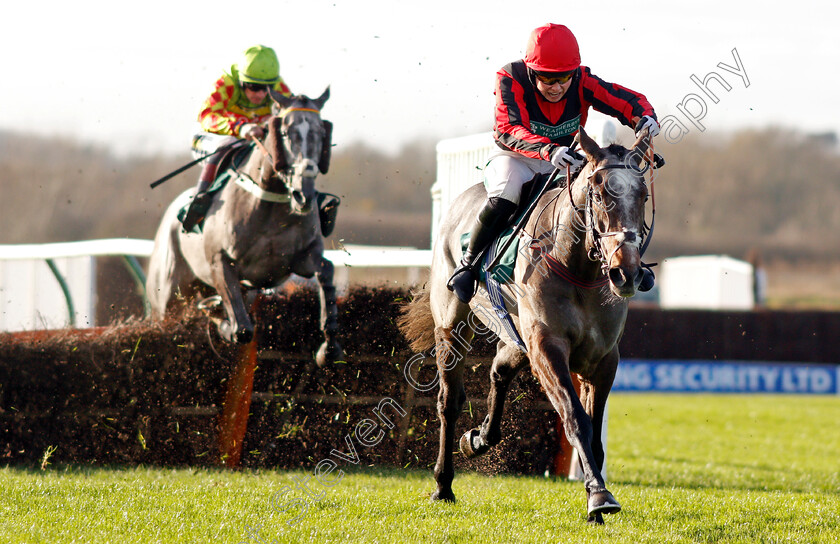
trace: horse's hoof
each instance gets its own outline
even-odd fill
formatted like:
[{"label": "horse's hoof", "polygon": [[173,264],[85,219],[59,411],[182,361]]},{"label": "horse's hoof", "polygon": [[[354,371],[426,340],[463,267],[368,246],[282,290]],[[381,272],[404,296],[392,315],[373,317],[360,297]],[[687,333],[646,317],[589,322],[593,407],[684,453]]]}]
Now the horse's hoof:
[{"label": "horse's hoof", "polygon": [[254,328],[241,328],[234,331],[230,321],[225,319],[218,322],[217,329],[220,335],[227,343],[248,344],[254,339]]},{"label": "horse's hoof", "polygon": [[485,443],[480,440],[480,430],[476,428],[464,433],[459,442],[460,451],[468,458],[476,457],[489,451],[490,447]]},{"label": "horse's hoof", "polygon": [[234,342],[232,328],[230,322],[227,320],[223,320],[218,323],[217,328],[218,332],[222,339],[228,342]]},{"label": "horse's hoof", "polygon": [[588,500],[588,514],[591,520],[593,515],[608,514],[613,514],[618,512],[621,510],[621,506],[609,491],[603,490],[604,491],[595,492],[590,494]]},{"label": "horse's hoof", "polygon": [[251,342],[254,337],[254,329],[241,329],[236,332],[235,336],[236,338],[236,342],[240,344],[247,344]]},{"label": "horse's hoof", "polygon": [[442,501],[454,503],[457,502],[453,492],[449,489],[444,491],[439,489],[431,494],[431,501]]},{"label": "horse's hoof", "polygon": [[327,365],[339,360],[343,359],[343,351],[339,343],[335,341],[330,342],[325,342],[320,346],[315,359],[319,368],[323,368]]}]

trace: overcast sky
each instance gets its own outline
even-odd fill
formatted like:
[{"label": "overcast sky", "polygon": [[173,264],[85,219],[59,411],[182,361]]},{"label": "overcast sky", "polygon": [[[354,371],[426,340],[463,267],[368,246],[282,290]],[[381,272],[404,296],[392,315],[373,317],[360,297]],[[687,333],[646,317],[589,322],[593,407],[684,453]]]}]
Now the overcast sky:
[{"label": "overcast sky", "polygon": [[[308,0],[260,2],[193,2],[146,0],[135,2],[10,2],[2,7],[0,130],[21,130],[66,136],[145,151],[182,152],[188,149],[198,109],[215,81],[249,44],[262,43],[276,48],[283,76],[294,92],[316,96],[329,84],[333,94],[323,113],[335,123],[334,144],[360,140],[390,151],[417,137],[457,137],[492,128],[494,71],[522,55],[529,32],[548,21],[567,25],[578,37],[583,63],[599,76],[646,94],[662,119],[669,115],[682,123],[689,138],[733,128],[779,125],[810,132],[840,129],[836,105],[840,83],[837,3],[807,0],[798,2],[565,2],[561,0],[493,1]],[[717,103],[691,80],[692,74],[701,80],[715,71],[729,87],[710,80],[708,86]],[[703,132],[686,117],[702,115]],[[721,63],[738,70],[738,54],[742,75],[717,66]]]}]

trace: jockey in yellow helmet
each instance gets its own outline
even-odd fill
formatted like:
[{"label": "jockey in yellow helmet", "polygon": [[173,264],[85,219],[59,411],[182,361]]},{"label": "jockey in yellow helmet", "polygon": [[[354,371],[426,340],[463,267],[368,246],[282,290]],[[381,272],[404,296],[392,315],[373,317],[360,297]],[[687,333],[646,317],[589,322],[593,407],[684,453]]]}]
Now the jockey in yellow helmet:
[{"label": "jockey in yellow helmet", "polygon": [[[192,144],[193,155],[197,158],[208,155],[220,147],[234,142],[238,139],[255,139],[264,137],[263,125],[272,115],[272,100],[268,92],[269,87],[286,96],[290,96],[291,92],[280,75],[279,64],[275,51],[265,45],[255,45],[245,50],[239,62],[235,64],[216,81],[212,92],[206,99],[198,116],[202,131],[194,136]],[[189,232],[205,215],[211,200],[207,192],[214,179],[221,154],[208,157],[200,174],[195,196],[183,221],[184,228]]]}]

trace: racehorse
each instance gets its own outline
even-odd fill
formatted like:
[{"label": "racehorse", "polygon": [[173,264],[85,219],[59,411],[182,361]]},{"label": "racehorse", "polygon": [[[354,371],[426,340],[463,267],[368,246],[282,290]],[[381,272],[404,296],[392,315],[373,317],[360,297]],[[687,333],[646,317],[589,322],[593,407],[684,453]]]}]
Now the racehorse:
[{"label": "racehorse", "polygon": [[[466,398],[464,386],[464,358],[476,333],[498,336],[497,349],[491,368],[488,414],[480,427],[466,432],[460,439],[460,451],[467,457],[479,456],[501,441],[501,420],[506,393],[517,372],[529,364],[563,423],[565,435],[578,452],[583,470],[589,522],[603,523],[603,515],[618,512],[622,507],[607,489],[601,472],[604,456],[601,433],[605,407],[619,361],[618,343],[624,328],[629,297],[633,296],[643,276],[640,248],[648,232],[645,223],[645,204],[648,194],[645,178],[649,141],[646,129],[630,150],[616,144],[601,148],[580,128],[578,139],[587,161],[577,177],[562,187],[550,189],[541,196],[522,230],[528,239],[518,254],[510,284],[503,287],[514,325],[521,334],[522,347],[500,326],[496,312],[483,288],[467,306],[445,287],[448,279],[461,258],[461,236],[469,229],[487,194],[480,183],[463,192],[454,202],[442,224],[434,247],[429,284],[404,309],[399,324],[414,350],[436,356],[439,387],[437,406],[440,423],[439,452],[434,471],[437,486],[433,500],[456,501],[452,490],[455,425]],[[573,384],[571,373],[578,374],[581,385],[580,398]]]},{"label": "racehorse", "polygon": [[189,301],[216,291],[219,295],[226,318],[217,320],[218,331],[226,341],[249,343],[255,334],[243,297],[243,288],[262,289],[276,287],[293,273],[306,278],[316,277],[320,288],[321,313],[320,324],[325,339],[315,356],[319,366],[340,359],[342,352],[337,340],[338,326],[333,264],[323,256],[324,246],[315,183],[319,171],[326,172],[329,159],[329,125],[319,114],[329,96],[328,87],[320,97],[313,99],[303,96],[286,97],[272,90],[271,95],[279,110],[267,123],[267,135],[263,143],[245,152],[250,154],[233,173],[231,181],[215,194],[200,233],[185,232],[176,216],[195,191],[186,190],[167,208],[156,235],[146,286],[153,319],[159,319],[178,305],[178,295]]}]

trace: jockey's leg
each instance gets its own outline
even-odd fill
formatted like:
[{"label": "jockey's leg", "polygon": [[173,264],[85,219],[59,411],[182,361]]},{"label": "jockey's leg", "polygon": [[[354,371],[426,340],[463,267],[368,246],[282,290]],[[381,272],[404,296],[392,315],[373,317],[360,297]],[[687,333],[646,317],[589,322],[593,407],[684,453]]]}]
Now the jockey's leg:
[{"label": "jockey's leg", "polygon": [[468,303],[475,294],[478,277],[476,270],[479,258],[494,239],[502,233],[508,225],[510,217],[516,209],[517,205],[510,201],[500,197],[493,197],[488,200],[478,215],[472,229],[468,247],[462,258],[460,265],[454,272],[447,285],[458,297],[463,303]]},{"label": "jockey's leg", "polygon": [[485,180],[488,190],[488,199],[478,216],[472,228],[468,247],[459,265],[446,285],[463,303],[468,303],[475,294],[479,277],[476,269],[479,264],[480,258],[489,245],[507,228],[511,216],[517,208],[523,184],[531,180],[536,173],[522,161],[506,155],[500,155],[490,160],[485,170]]},{"label": "jockey's leg", "polygon": [[192,230],[195,226],[203,220],[209,208],[212,198],[207,192],[215,178],[218,163],[213,160],[219,158],[217,154],[208,158],[202,169],[198,182],[195,196],[191,202],[188,210],[184,216],[182,224],[186,231]]},{"label": "jockey's leg", "polygon": [[[222,154],[216,154],[208,157],[204,163],[198,181],[195,195],[182,221],[183,226],[186,231],[190,231],[203,220],[212,201],[211,195],[207,192],[215,179],[219,163],[222,158]],[[198,134],[193,141],[193,154],[197,158],[213,152],[220,147],[238,139],[232,136],[222,136],[214,134]]]}]

